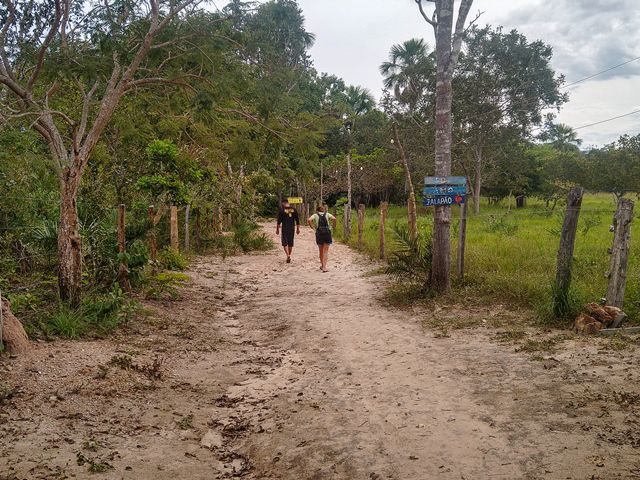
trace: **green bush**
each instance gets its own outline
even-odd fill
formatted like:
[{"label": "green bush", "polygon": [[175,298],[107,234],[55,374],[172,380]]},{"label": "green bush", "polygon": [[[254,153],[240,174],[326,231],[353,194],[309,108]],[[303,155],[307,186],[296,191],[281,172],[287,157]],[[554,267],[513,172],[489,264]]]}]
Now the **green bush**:
[{"label": "green bush", "polygon": [[88,329],[88,325],[81,309],[74,310],[67,306],[60,304],[58,311],[52,314],[47,323],[48,333],[58,336],[68,338],[78,338],[86,334]]},{"label": "green bush", "polygon": [[388,263],[385,272],[393,277],[397,280],[403,280],[422,285],[426,289],[430,275],[432,260],[432,247],[431,236],[423,233],[419,233],[416,239],[411,239],[407,227],[403,225],[394,224],[393,228],[393,232],[395,236],[394,250],[389,257]]},{"label": "green bush", "polygon": [[118,255],[118,260],[125,260],[129,271],[128,276],[133,285],[139,285],[143,282],[144,276],[144,269],[149,261],[149,251],[147,246],[140,240],[135,240],[127,249],[126,253]]},{"label": "green bush", "polygon": [[180,271],[185,270],[188,266],[188,262],[181,254],[170,247],[165,247],[159,254],[159,262],[161,266],[165,269],[169,270]]},{"label": "green bush", "polygon": [[233,241],[238,249],[245,253],[253,251],[264,251],[273,248],[273,241],[263,233],[258,233],[259,227],[256,223],[246,221],[237,224],[233,226]]},{"label": "green bush", "polygon": [[109,294],[84,297],[81,304],[77,309],[72,309],[64,304],[60,304],[57,310],[47,320],[44,327],[47,334],[68,338],[79,338],[90,334],[100,336],[107,334],[122,324],[126,323],[140,311],[139,304],[125,296],[119,286],[115,285]]},{"label": "green bush", "polygon": [[150,278],[149,281],[149,286],[145,291],[145,297],[149,299],[158,300],[164,300],[166,299],[175,300],[179,298],[178,286],[190,280],[187,274],[171,272],[162,272],[157,275]]}]

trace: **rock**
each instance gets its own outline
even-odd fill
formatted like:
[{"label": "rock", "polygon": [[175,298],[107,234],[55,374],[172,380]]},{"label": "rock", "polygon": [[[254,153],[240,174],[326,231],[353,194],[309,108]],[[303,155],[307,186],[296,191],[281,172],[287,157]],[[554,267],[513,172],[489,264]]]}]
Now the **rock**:
[{"label": "rock", "polygon": [[603,328],[603,324],[592,317],[582,312],[578,317],[575,322],[574,327],[576,332],[580,333],[595,334]]},{"label": "rock", "polygon": [[10,302],[0,296],[0,303],[1,303],[3,323],[2,328],[2,341],[7,352],[14,355],[24,353],[29,350],[29,341],[26,333],[21,323],[13,314],[10,309]]},{"label": "rock", "polygon": [[200,442],[201,446],[210,449],[215,448],[219,448],[223,446],[223,438],[221,434],[213,430],[208,430],[203,437]]}]

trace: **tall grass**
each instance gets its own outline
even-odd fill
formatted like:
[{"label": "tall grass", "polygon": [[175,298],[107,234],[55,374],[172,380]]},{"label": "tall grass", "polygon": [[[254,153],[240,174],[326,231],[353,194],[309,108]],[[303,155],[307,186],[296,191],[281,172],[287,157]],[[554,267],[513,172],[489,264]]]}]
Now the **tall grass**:
[{"label": "tall grass", "polygon": [[[536,310],[543,316],[553,316],[553,288],[560,231],[564,207],[560,205],[553,211],[534,199],[529,199],[528,207],[521,209],[509,208],[506,200],[497,206],[483,202],[480,215],[469,214],[467,229],[465,292],[472,291],[477,297],[500,302],[504,301]],[[607,287],[606,273],[609,268],[610,257],[607,250],[611,247],[613,236],[609,229],[616,206],[613,196],[605,194],[587,194],[583,201],[574,256],[571,302],[574,307],[598,300],[605,295]],[[624,311],[635,321],[640,320],[640,233],[640,220],[635,220],[632,226],[632,246],[629,263]],[[379,209],[368,208],[365,217],[364,252],[376,259],[379,254]],[[406,224],[407,219],[405,206],[393,206],[389,208],[385,230],[387,259],[397,246],[392,240],[395,223]],[[432,211],[419,207],[419,231],[432,231]],[[459,223],[459,208],[453,208],[452,231],[452,249],[455,261]],[[357,249],[357,225],[355,219],[349,245]],[[341,221],[335,236],[342,238]]]}]

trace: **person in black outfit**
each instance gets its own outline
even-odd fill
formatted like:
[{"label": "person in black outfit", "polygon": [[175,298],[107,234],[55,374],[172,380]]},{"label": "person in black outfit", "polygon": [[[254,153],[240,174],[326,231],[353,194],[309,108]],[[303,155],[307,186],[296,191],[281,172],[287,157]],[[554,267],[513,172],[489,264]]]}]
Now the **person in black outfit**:
[{"label": "person in black outfit", "polygon": [[276,235],[280,234],[280,228],[282,225],[282,230],[281,239],[284,250],[287,257],[286,262],[290,264],[292,251],[294,244],[294,238],[295,234],[300,234],[300,226],[298,212],[286,201],[282,203],[282,207],[278,214],[277,220]]}]

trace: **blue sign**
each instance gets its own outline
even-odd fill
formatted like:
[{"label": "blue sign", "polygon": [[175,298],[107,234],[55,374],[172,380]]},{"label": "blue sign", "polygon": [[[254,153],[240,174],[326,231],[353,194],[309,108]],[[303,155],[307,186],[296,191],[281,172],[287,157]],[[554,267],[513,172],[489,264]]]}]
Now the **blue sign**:
[{"label": "blue sign", "polygon": [[467,180],[465,176],[445,176],[441,177],[425,177],[425,185],[430,186],[452,185],[461,186],[467,184]]},{"label": "blue sign", "polygon": [[465,195],[467,190],[466,186],[462,186],[456,185],[455,186],[449,185],[444,185],[442,186],[437,186],[425,187],[423,190],[423,194],[428,195]]},{"label": "blue sign", "polygon": [[423,198],[423,206],[442,206],[461,205],[465,203],[465,195],[440,195],[442,196],[426,197]]}]

